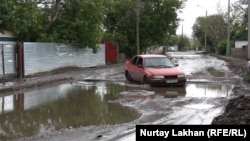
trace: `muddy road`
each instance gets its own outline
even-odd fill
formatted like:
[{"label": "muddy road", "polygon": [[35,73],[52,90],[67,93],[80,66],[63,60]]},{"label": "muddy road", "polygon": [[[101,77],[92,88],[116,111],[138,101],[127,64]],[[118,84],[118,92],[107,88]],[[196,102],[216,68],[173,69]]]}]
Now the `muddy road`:
[{"label": "muddy road", "polygon": [[186,87],[151,87],[147,85],[137,84],[132,83],[125,80],[123,69],[121,64],[85,69],[80,68],[59,70],[38,75],[34,77],[10,81],[1,83],[0,88],[2,96],[1,99],[2,108],[0,118],[2,131],[0,138],[4,140],[14,139],[20,141],[24,140],[49,141],[65,141],[72,140],[77,141],[108,140],[131,141],[135,140],[135,125],[140,124],[168,124],[175,125],[196,124],[200,125],[207,124],[211,124],[214,118],[222,114],[231,97],[235,96],[233,91],[238,84],[242,81],[240,77],[232,72],[228,67],[226,62],[215,57],[194,52],[174,52],[169,54],[175,63],[178,63],[180,68],[184,70],[188,79]]}]

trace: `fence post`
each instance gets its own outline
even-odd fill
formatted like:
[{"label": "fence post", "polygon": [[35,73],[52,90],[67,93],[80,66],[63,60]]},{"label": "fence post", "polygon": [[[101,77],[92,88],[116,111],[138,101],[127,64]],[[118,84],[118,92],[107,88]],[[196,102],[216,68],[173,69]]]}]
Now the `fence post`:
[{"label": "fence post", "polygon": [[17,74],[18,78],[23,78],[24,76],[24,57],[23,44],[19,42],[17,42],[16,46],[17,50],[16,54],[17,52]]},{"label": "fence post", "polygon": [[4,45],[3,43],[1,47],[2,49],[1,53],[2,55],[2,65],[3,77],[5,76],[5,66],[4,53]]}]

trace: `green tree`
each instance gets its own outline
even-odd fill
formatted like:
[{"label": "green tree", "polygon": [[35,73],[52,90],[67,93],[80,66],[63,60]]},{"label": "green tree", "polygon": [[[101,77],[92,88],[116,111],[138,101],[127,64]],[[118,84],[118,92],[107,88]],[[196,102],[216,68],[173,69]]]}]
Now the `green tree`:
[{"label": "green tree", "polygon": [[191,45],[190,40],[188,37],[189,36],[183,35],[173,35],[169,37],[168,40],[167,45],[169,46],[173,46],[177,45],[179,48],[179,50],[184,50],[191,49]]},{"label": "green tree", "polygon": [[47,32],[42,35],[41,38],[42,41],[46,41],[50,40],[54,42],[73,43],[78,43],[83,47],[88,47],[86,46],[93,48],[95,53],[97,51],[97,47],[96,44],[101,40],[103,31],[101,27],[102,23],[104,19],[104,9],[105,9],[103,0],[96,0],[92,1],[86,0],[73,0],[71,1],[67,1],[63,6],[61,9],[60,14],[57,18],[57,20],[52,23],[48,28]]},{"label": "green tree", "polygon": [[[226,55],[227,41],[228,40],[221,40],[218,44],[217,53],[221,55]],[[232,48],[233,44],[233,41],[230,41],[230,45]]]},{"label": "green tree", "polygon": [[224,20],[222,15],[211,15],[206,18],[207,17],[199,17],[197,18],[195,23],[193,26],[193,34],[195,38],[197,38],[200,43],[200,44],[204,44],[205,40],[205,33],[207,36],[207,45],[208,51],[212,51],[213,52],[215,51],[219,41],[227,38],[227,25],[225,21]]},{"label": "green tree", "polygon": [[50,42],[73,43],[80,43],[80,47],[89,47],[93,48],[96,53],[97,49],[96,44],[101,40],[103,32],[102,26],[104,18],[105,18],[104,11],[105,10],[104,3],[108,3],[110,1],[96,0],[55,0],[49,1],[42,0],[38,1],[30,0],[22,1],[24,0],[2,0],[0,4],[0,22],[1,32],[6,30],[10,31],[17,37],[19,41],[39,41]]},{"label": "green tree", "polygon": [[230,36],[233,40],[237,38],[247,38],[248,30],[247,31],[248,21],[248,6],[246,6],[247,2],[246,4],[244,0],[240,0],[234,3],[233,4],[231,9],[232,9],[231,19],[230,19],[232,24],[231,29],[231,36]]},{"label": "green tree", "polygon": [[1,13],[0,14],[0,25],[1,29],[0,29],[2,32],[8,30],[6,31],[11,31],[14,35],[18,37],[18,40],[23,41],[34,41],[38,38],[39,34],[39,33],[43,31],[43,25],[41,25],[43,18],[42,20],[42,15],[40,11],[38,9],[36,3],[30,0],[24,2],[17,0],[2,0],[0,4]]},{"label": "green tree", "polygon": [[115,41],[120,43],[120,48],[122,52],[129,56],[136,54],[136,11],[140,7],[139,20],[139,27],[140,47],[140,51],[144,52],[148,46],[163,44],[167,43],[166,37],[170,37],[170,36],[175,34],[175,31],[178,25],[177,10],[181,8],[183,1],[175,0],[138,0],[134,1],[126,0],[118,0],[113,3],[113,10],[108,11],[106,20],[104,25],[105,25],[107,31],[106,32],[105,38]]}]

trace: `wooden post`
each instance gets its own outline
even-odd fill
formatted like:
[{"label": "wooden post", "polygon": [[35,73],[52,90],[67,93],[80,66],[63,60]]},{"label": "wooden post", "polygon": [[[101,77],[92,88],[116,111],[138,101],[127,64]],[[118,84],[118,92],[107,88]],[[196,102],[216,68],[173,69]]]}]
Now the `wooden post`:
[{"label": "wooden post", "polygon": [[17,72],[18,78],[23,78],[24,76],[24,55],[23,48],[23,44],[22,44],[18,42],[16,46],[17,52],[16,51],[17,55]]},{"label": "wooden post", "polygon": [[3,76],[5,76],[5,65],[4,52],[4,45],[3,43],[1,47],[2,49],[2,53],[1,51],[2,55],[2,66]]}]

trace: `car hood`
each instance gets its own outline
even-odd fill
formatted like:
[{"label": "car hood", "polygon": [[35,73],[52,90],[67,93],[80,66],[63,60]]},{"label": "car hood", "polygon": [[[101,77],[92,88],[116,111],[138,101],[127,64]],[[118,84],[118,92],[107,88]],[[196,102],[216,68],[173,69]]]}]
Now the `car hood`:
[{"label": "car hood", "polygon": [[157,75],[170,76],[184,74],[185,74],[183,71],[175,67],[173,68],[149,68],[145,69],[148,70],[146,71],[154,75]]}]

